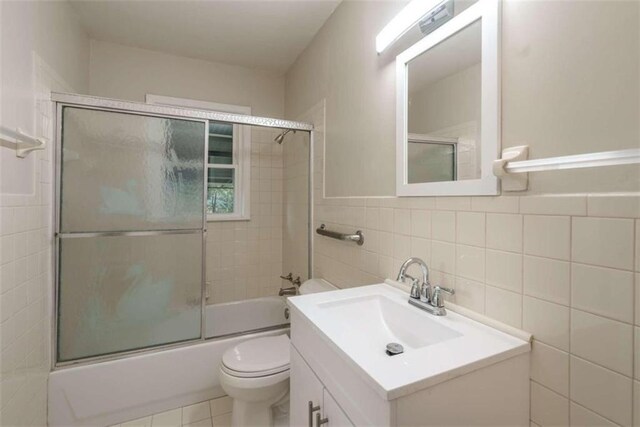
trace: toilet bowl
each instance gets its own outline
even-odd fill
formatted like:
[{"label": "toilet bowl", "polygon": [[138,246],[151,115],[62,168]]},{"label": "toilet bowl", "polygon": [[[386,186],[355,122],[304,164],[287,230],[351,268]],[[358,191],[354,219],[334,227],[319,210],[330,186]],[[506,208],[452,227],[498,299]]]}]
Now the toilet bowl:
[{"label": "toilet bowl", "polygon": [[[232,426],[243,427],[253,426],[268,427],[273,425],[273,406],[284,404],[288,400],[289,384],[290,341],[286,334],[277,336],[258,338],[245,341],[229,349],[224,353],[219,370],[220,383],[224,391],[233,399],[232,418]],[[322,279],[310,279],[300,286],[300,293],[304,294],[328,291],[338,289]]]}]

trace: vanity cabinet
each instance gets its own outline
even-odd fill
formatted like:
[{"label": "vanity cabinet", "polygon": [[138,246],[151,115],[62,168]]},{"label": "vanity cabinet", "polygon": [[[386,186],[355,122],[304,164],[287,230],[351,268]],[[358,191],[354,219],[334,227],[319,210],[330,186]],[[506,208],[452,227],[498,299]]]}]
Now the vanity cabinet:
[{"label": "vanity cabinet", "polygon": [[[290,427],[318,427],[316,418],[316,414],[320,414],[321,419],[329,420],[322,425],[337,427],[349,427],[354,425],[324,386],[296,349],[292,345],[291,350],[290,370],[291,376],[290,384],[292,392],[290,398]],[[316,410],[310,410],[310,405],[314,408],[320,408]]]},{"label": "vanity cabinet", "polygon": [[[298,309],[294,306],[291,319],[291,401],[290,418],[292,427],[383,426],[485,426],[490,425],[529,426],[529,350],[523,348],[505,352],[484,365],[473,367],[467,365],[456,372],[444,372],[421,383],[416,383],[400,388],[383,389],[351,358],[343,351]],[[308,401],[320,407],[321,419],[329,419],[326,423],[318,425],[315,411],[310,424]],[[434,361],[432,353],[425,353],[420,362],[437,366],[443,362]],[[399,362],[397,375],[388,370],[385,375],[393,377],[407,375],[407,371],[402,369],[403,364]],[[449,314],[451,323],[461,321],[459,316]],[[457,357],[466,357],[461,353]]]}]

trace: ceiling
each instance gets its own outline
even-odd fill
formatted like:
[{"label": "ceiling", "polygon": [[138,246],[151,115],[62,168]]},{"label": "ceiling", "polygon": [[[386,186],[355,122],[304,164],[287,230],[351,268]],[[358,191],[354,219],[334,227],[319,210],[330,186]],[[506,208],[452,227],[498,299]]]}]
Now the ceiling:
[{"label": "ceiling", "polygon": [[284,73],[306,47],[338,5],[341,0],[260,0],[176,0],[172,1],[150,0],[117,1],[109,0],[70,0],[91,38],[179,55],[275,72]]}]

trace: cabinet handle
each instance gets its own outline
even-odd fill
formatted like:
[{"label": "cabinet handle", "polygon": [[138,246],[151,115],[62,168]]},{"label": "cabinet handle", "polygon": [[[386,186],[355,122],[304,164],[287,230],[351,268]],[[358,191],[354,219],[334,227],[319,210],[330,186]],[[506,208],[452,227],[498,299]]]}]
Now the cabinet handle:
[{"label": "cabinet handle", "polygon": [[320,410],[320,406],[314,406],[312,401],[308,401],[308,421],[309,419],[308,425],[309,427],[313,427],[313,413]]},{"label": "cabinet handle", "polygon": [[316,416],[316,427],[320,427],[320,426],[329,422],[329,419],[327,418],[322,419],[320,413],[317,413]]}]

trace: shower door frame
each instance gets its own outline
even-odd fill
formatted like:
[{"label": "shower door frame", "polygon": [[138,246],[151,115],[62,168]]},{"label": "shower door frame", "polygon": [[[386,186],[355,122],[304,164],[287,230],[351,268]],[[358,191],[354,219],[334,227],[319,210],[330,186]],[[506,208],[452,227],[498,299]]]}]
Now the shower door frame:
[{"label": "shower door frame", "polygon": [[[51,371],[70,367],[126,358],[136,355],[153,353],[171,349],[189,346],[207,341],[206,334],[206,245],[207,225],[206,204],[208,171],[206,160],[208,153],[209,121],[219,121],[235,124],[274,128],[283,128],[309,132],[308,227],[308,277],[312,278],[313,266],[313,172],[314,128],[312,124],[279,119],[177,107],[149,104],[83,95],[51,92],[51,97],[55,110],[55,139],[54,156],[55,178],[53,195],[54,199],[54,244],[52,259],[53,284],[51,334],[52,339],[51,352]],[[152,117],[187,120],[205,123],[203,200],[201,299],[200,338],[89,357],[68,361],[58,362],[58,342],[59,284],[60,225],[62,162],[62,112],[64,107],[74,107],[86,109]],[[150,231],[76,233],[85,237],[98,236],[145,236],[189,233],[194,230],[160,230]],[[234,335],[243,335],[255,331],[246,331]]]}]

